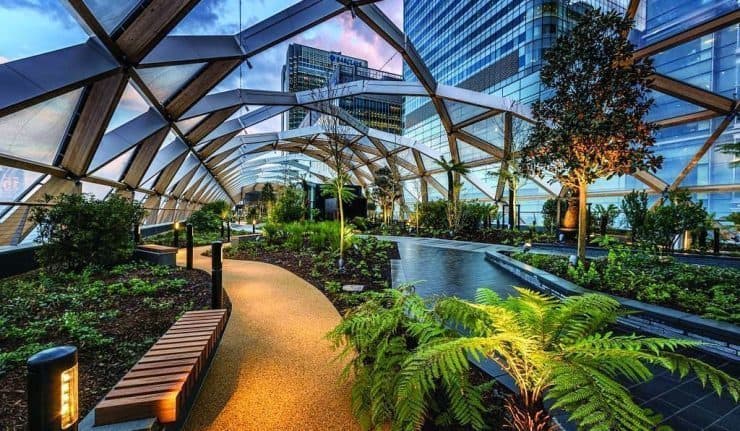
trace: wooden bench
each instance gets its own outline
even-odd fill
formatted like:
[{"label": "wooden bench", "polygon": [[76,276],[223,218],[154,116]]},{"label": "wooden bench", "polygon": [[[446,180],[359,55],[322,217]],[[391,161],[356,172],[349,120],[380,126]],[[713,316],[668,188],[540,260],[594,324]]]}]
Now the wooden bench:
[{"label": "wooden bench", "polygon": [[176,255],[178,250],[177,248],[153,244],[145,244],[143,245],[138,245],[134,252],[134,258],[155,264],[172,266],[176,266]]},{"label": "wooden bench", "polygon": [[114,424],[139,419],[156,417],[161,424],[172,423],[182,419],[187,403],[192,400],[225,328],[227,320],[227,309],[187,312],[170,328],[112,389],[95,408],[95,426]]}]

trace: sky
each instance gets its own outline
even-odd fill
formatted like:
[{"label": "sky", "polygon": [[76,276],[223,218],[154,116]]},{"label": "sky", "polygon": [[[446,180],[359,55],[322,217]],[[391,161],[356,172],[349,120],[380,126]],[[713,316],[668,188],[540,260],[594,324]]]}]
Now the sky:
[{"label": "sky", "polygon": [[[402,58],[359,19],[353,19],[350,13],[345,13],[249,59],[252,69],[244,66],[225,78],[213,91],[222,91],[239,87],[264,90],[280,90],[281,84],[280,72],[289,43],[299,43],[366,59],[371,67],[400,74],[402,70]],[[83,43],[89,38],[89,35],[63,0],[0,0],[0,64]],[[298,0],[201,0],[189,14],[171,31],[170,35],[219,35],[234,34],[298,2]],[[104,23],[113,23],[135,5],[136,0],[84,0]],[[144,100],[128,88],[111,125],[117,125],[149,109]],[[403,19],[403,0],[382,0],[376,4],[401,28]],[[279,118],[250,128],[249,132],[274,131],[279,128]]]}]

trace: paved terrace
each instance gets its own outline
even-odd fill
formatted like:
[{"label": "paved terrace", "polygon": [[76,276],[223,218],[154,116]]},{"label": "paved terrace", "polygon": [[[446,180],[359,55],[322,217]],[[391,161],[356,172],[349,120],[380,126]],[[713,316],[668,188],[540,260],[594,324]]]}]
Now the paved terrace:
[{"label": "paved terrace", "polygon": [[[392,237],[379,237],[398,242],[401,259],[394,262],[393,274],[395,286],[404,281],[425,281],[417,285],[416,290],[421,296],[453,295],[466,299],[473,299],[476,290],[481,287],[492,288],[504,297],[515,292],[511,286],[527,286],[521,280],[485,261],[485,251],[492,245],[483,243],[424,238]],[[655,378],[650,382],[630,387],[631,392],[642,405],[662,414],[666,423],[678,431],[736,431],[740,423],[740,407],[727,395],[720,398],[708,389],[702,388],[698,380],[694,378],[681,381],[666,371],[656,370]],[[734,376],[740,376],[740,363],[715,358],[693,350],[692,355],[724,370]],[[511,382],[500,371],[486,367],[489,372],[506,383]],[[566,424],[566,429],[576,429]]]}]

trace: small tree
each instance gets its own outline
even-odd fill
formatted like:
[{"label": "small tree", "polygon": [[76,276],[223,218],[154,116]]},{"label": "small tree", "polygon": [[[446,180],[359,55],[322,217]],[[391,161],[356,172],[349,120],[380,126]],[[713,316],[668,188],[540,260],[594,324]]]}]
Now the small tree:
[{"label": "small tree", "polygon": [[618,207],[614,204],[610,204],[606,206],[597,203],[595,209],[593,218],[601,236],[605,236],[607,232],[608,227],[613,224],[615,220],[619,215],[620,212]]},{"label": "small tree", "polygon": [[642,236],[648,211],[648,194],[644,191],[633,191],[626,195],[625,195],[621,203],[621,208],[624,215],[631,228],[631,239],[633,243],[637,240],[636,239]]},{"label": "small tree", "polygon": [[633,60],[633,46],[626,37],[632,27],[631,20],[615,12],[603,13],[597,10],[589,10],[571,31],[558,38],[555,44],[545,55],[546,62],[541,71],[541,81],[553,91],[549,98],[533,103],[533,113],[535,124],[531,141],[522,150],[522,166],[525,173],[539,175],[549,172],[566,187],[579,191],[578,258],[585,259],[587,237],[587,213],[586,206],[588,186],[598,179],[634,173],[641,170],[654,171],[662,165],[662,158],[652,153],[654,124],[644,120],[654,101],[648,97],[648,86],[653,69],[650,59]]},{"label": "small tree", "polygon": [[281,190],[275,203],[271,211],[270,219],[275,222],[280,223],[287,223],[299,221],[305,216],[304,197],[303,190],[292,186],[288,186]]},{"label": "small tree", "polygon": [[667,198],[663,200],[662,204],[650,210],[647,214],[645,225],[645,234],[648,240],[653,244],[661,247],[663,251],[670,251],[673,247],[680,234],[704,224],[708,215],[701,202],[697,203],[692,202],[689,191],[678,189],[668,193]]},{"label": "small tree", "polygon": [[469,172],[469,168],[462,162],[452,160],[448,162],[443,155],[440,159],[435,161],[445,172],[447,176],[447,189],[448,193],[447,200],[447,217],[449,230],[454,232],[457,228],[460,213],[459,208],[459,197],[462,186],[460,175],[465,175]]},{"label": "small tree", "polygon": [[[550,232],[554,232],[560,225],[561,220],[567,209],[567,203],[564,199],[556,198],[551,198],[546,200],[542,207],[543,223],[546,231]],[[560,207],[560,211],[558,211],[558,204]],[[558,215],[560,215],[560,219],[558,219]]]},{"label": "small tree", "polygon": [[272,204],[276,201],[276,196],[272,184],[268,182],[264,184],[263,188],[260,195],[260,202],[263,213],[264,211],[269,216]]},{"label": "small tree", "polygon": [[115,194],[111,195],[104,200],[97,200],[92,195],[70,194],[63,194],[56,197],[46,196],[46,203],[54,202],[54,206],[33,207],[32,212],[32,220],[37,223],[39,235],[37,239],[42,245],[38,252],[39,262],[49,270],[78,271],[89,265],[111,266],[130,258],[134,249],[132,226],[137,223],[144,217],[145,213],[140,204]]},{"label": "small tree", "polygon": [[393,213],[395,201],[401,198],[401,187],[400,180],[396,174],[388,167],[382,167],[375,172],[375,180],[373,184],[372,195],[380,204],[384,223],[389,223]]}]

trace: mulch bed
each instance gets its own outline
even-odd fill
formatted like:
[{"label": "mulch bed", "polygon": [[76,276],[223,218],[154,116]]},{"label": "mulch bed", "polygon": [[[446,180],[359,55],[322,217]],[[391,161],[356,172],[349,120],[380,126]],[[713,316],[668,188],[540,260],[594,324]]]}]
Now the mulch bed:
[{"label": "mulch bed", "polygon": [[[389,260],[380,263],[382,276],[386,284],[380,284],[371,278],[355,272],[345,272],[336,276],[327,277],[323,276],[316,277],[312,272],[315,260],[315,254],[311,252],[297,252],[283,249],[279,250],[264,249],[255,254],[240,252],[228,255],[228,259],[258,261],[279,266],[294,273],[319,289],[334,305],[341,314],[355,304],[351,298],[357,294],[338,293],[327,292],[326,283],[332,281],[339,282],[343,285],[350,284],[365,285],[365,291],[380,290],[391,286],[391,259],[401,259],[397,243],[392,242],[393,246],[389,253]],[[351,249],[346,251],[345,261],[358,256],[352,254],[357,252]]]},{"label": "mulch bed", "polygon": [[[84,417],[111,388],[176,320],[181,313],[188,310],[210,308],[210,275],[200,270],[178,269],[169,276],[185,279],[187,283],[176,292],[165,291],[157,294],[156,299],[161,302],[173,301],[173,307],[155,310],[143,304],[141,296],[119,296],[116,300],[116,308],[121,312],[117,318],[102,320],[98,328],[103,335],[112,339],[112,343],[108,346],[97,347],[78,347],[79,363],[79,372],[80,418]],[[26,383],[26,367],[20,366],[0,375],[0,430],[26,430],[27,416]],[[142,279],[157,280],[145,271],[139,270],[121,276],[102,278],[105,283],[119,282],[136,277]],[[70,340],[59,336],[45,340],[56,345],[71,344]],[[9,346],[0,346],[0,350],[5,350]],[[61,315],[65,309],[56,310]],[[55,311],[46,310],[46,315]]]}]

